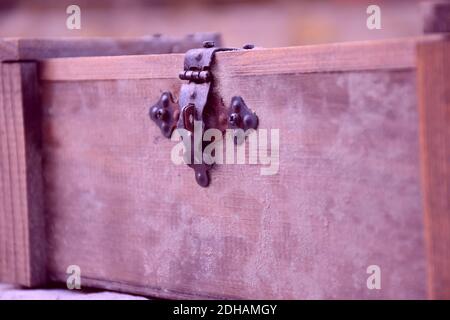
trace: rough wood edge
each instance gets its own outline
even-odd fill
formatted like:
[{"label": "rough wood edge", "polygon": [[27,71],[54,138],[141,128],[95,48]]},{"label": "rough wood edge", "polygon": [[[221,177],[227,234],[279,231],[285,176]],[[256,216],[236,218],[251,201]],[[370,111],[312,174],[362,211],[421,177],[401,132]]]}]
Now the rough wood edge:
[{"label": "rough wood edge", "polygon": [[421,162],[423,198],[425,223],[425,233],[427,245],[428,272],[429,276],[428,287],[429,297],[433,299],[450,299],[450,146],[450,39],[431,43],[420,43],[418,47],[418,83],[420,127]]},{"label": "rough wood edge", "polygon": [[1,226],[0,239],[0,281],[20,284],[26,286],[36,286],[46,282],[45,230],[43,199],[42,165],[41,148],[41,120],[38,96],[37,68],[36,63],[1,63],[0,92],[0,126],[1,136],[0,157],[1,161],[0,168],[0,204],[1,208],[0,215]]},{"label": "rough wood edge", "polygon": [[[259,49],[216,53],[216,76],[225,73],[230,77],[237,76],[265,75],[299,73],[369,70],[384,69],[405,69],[416,68],[416,45],[419,40],[426,41],[432,41],[439,38],[435,36],[430,36],[426,38],[417,38],[394,40],[356,42],[270,49]],[[184,55],[178,54],[170,55],[150,55],[136,56],[69,58],[59,59],[48,59],[41,62],[39,80],[48,81],[116,80],[121,79],[146,79],[150,78],[169,79],[178,78],[178,74],[183,64]]]},{"label": "rough wood edge", "polygon": [[[147,286],[111,280],[112,279],[99,279],[81,275],[81,288],[93,288],[106,290],[129,294],[135,294],[158,299],[172,299],[195,300],[201,299],[214,300],[235,300],[240,299],[239,297],[211,295],[204,293],[194,293],[178,291],[156,287]],[[68,275],[62,274],[52,274],[50,280],[57,285],[61,285],[61,283],[65,283]]]},{"label": "rough wood edge", "polygon": [[37,64],[33,61],[53,57],[135,54],[182,52],[201,45],[203,41],[212,40],[220,45],[221,39],[218,33],[195,33],[182,38],[174,38],[157,36],[129,39],[102,38],[18,39],[0,39],[0,126],[1,140],[0,157],[1,161],[0,170],[0,281],[15,283],[27,286],[37,286],[46,282],[45,231],[42,197],[41,120],[38,98]]},{"label": "rough wood edge", "polygon": [[106,56],[130,55],[173,53],[182,53],[191,48],[202,46],[203,41],[213,41],[220,45],[221,41],[221,37],[219,33],[195,33],[182,37],[173,37],[157,35],[133,38],[110,38],[106,37],[88,38],[71,38],[37,39],[8,38],[0,39],[0,61],[10,61],[39,60],[58,57]]}]

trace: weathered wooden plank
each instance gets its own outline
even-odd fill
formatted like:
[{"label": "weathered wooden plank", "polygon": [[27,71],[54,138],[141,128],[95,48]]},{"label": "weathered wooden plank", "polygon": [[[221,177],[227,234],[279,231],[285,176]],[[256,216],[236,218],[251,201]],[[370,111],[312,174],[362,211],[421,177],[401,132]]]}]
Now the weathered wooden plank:
[{"label": "weathered wooden plank", "polygon": [[181,39],[160,36],[131,39],[96,38],[92,39],[0,39],[1,84],[0,88],[1,118],[0,128],[1,138],[1,206],[0,218],[2,231],[0,235],[0,280],[30,286],[40,285],[46,281],[45,231],[42,198],[41,143],[41,122],[37,83],[37,64],[25,61],[44,59],[50,57],[134,54],[181,52],[193,47],[201,46],[203,41],[212,40],[220,45],[220,35],[213,33],[201,33],[190,35]]},{"label": "weathered wooden plank", "polygon": [[418,51],[418,73],[420,117],[420,128],[424,201],[427,242],[428,266],[430,276],[429,281],[429,293],[431,298],[443,299],[450,299],[450,40],[441,42],[420,44]]},{"label": "weathered wooden plank", "polygon": [[[415,52],[417,39],[406,39],[401,40],[379,41],[333,44],[284,48],[247,50],[238,52],[219,52],[216,56],[218,68],[224,68],[220,72],[227,73],[231,76],[249,76],[300,73],[341,71],[406,69],[416,67]],[[183,55],[130,56],[99,58],[47,59],[41,65],[40,79],[50,81],[108,80],[123,79],[135,79],[176,78],[183,65]],[[427,37],[430,41],[437,37]]]},{"label": "weathered wooden plank", "polygon": [[[420,191],[418,126],[415,73],[414,69],[324,73],[256,75],[229,75],[218,56],[215,92],[224,101],[215,108],[225,108],[233,95],[241,95],[260,118],[260,129],[280,129],[280,171],[272,176],[260,176],[260,165],[217,165],[212,172],[212,184],[207,190],[196,185],[191,168],[173,165],[169,154],[175,143],[162,138],[158,128],[148,118],[148,109],[165,90],[178,93],[180,82],[176,78],[78,81],[43,81],[46,211],[48,228],[49,273],[52,280],[64,282],[67,265],[80,265],[84,285],[165,297],[315,298],[424,298],[426,294],[425,255]],[[366,268],[374,263],[382,269],[382,290],[368,290]],[[117,72],[124,75],[128,65],[124,63]]]},{"label": "weathered wooden plank", "polygon": [[142,79],[177,79],[179,73],[183,66],[184,54],[168,54],[166,55],[121,56],[115,57],[102,57],[97,59],[92,57],[80,58],[54,59],[48,59],[41,62],[39,77],[41,81],[69,81],[92,80]]},{"label": "weathered wooden plank", "polygon": [[182,38],[176,38],[160,35],[136,38],[125,38],[121,39],[113,38],[69,38],[47,39],[29,39],[13,38],[0,40],[0,61],[36,60],[40,60],[48,58],[63,57],[100,56],[135,55],[145,54],[180,53],[187,51],[188,49],[202,46],[203,41],[215,41],[219,46],[221,42],[220,34],[215,33],[195,33]]},{"label": "weathered wooden plank", "polygon": [[43,201],[41,155],[41,120],[38,99],[37,74],[36,63],[1,63],[0,88],[0,183],[0,281],[11,282],[28,286],[32,286],[44,283],[46,279],[45,232],[43,209]]}]

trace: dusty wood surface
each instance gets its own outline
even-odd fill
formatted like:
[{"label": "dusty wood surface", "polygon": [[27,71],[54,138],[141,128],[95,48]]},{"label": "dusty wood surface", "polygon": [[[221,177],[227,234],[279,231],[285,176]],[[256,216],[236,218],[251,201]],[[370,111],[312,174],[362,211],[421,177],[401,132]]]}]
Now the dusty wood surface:
[{"label": "dusty wood surface", "polygon": [[46,267],[45,247],[46,241],[45,234],[42,197],[41,116],[38,96],[37,69],[35,63],[1,63],[0,90],[0,198],[0,280],[31,286],[45,283]]},{"label": "dusty wood surface", "polygon": [[424,44],[419,45],[419,54],[418,75],[420,102],[422,172],[423,176],[425,216],[429,275],[429,289],[431,298],[450,299],[450,41],[436,43]]},{"label": "dusty wood surface", "polygon": [[2,281],[16,283],[28,286],[35,286],[46,282],[45,233],[42,198],[41,141],[42,126],[39,102],[37,71],[36,63],[31,61],[52,57],[100,55],[140,54],[181,52],[193,47],[198,47],[206,40],[213,40],[220,45],[220,36],[214,33],[206,34],[198,33],[179,39],[160,36],[144,38],[119,40],[110,38],[78,39],[74,38],[52,40],[48,39],[0,39],[0,131],[1,135],[0,154],[0,188],[0,219],[1,223],[0,242],[0,277]]},{"label": "dusty wood surface", "polygon": [[[214,107],[223,110],[234,95],[241,95],[249,106],[258,113],[262,129],[280,129],[280,172],[273,176],[260,176],[260,165],[218,165],[212,172],[212,185],[204,190],[195,183],[191,168],[173,165],[169,155],[175,143],[163,138],[158,129],[148,118],[148,109],[164,91],[170,90],[177,95],[181,83],[176,78],[181,66],[181,56],[167,55],[157,65],[149,62],[157,57],[111,58],[101,67],[91,71],[96,58],[50,60],[41,64],[44,120],[45,161],[44,166],[49,275],[53,281],[64,281],[67,265],[80,265],[84,282],[97,287],[163,297],[316,298],[426,298],[426,267],[420,187],[418,125],[414,47],[397,48],[407,60],[389,54],[389,45],[364,52],[380,58],[356,61],[358,54],[336,54],[333,63],[323,61],[342,49],[341,45],[217,54],[215,94],[221,102]],[[368,290],[366,268],[374,263],[382,269],[382,290]],[[285,50],[297,50],[298,57],[288,61],[291,71],[286,67],[280,71],[277,57],[286,57]],[[74,72],[64,79],[61,72],[65,62],[69,65],[78,64],[83,76],[78,78]],[[233,67],[233,54],[243,68]],[[307,63],[301,61],[302,53],[309,53]],[[166,66],[174,69],[174,74],[162,71]],[[137,65],[147,66],[142,74]],[[382,51],[387,52],[384,65]]]},{"label": "dusty wood surface", "polygon": [[48,58],[61,57],[100,56],[134,55],[145,54],[178,53],[183,53],[189,49],[202,46],[203,41],[209,40],[214,41],[220,46],[221,40],[220,35],[216,33],[197,33],[181,38],[175,38],[164,36],[153,36],[138,38],[125,38],[121,39],[113,38],[87,38],[37,39],[0,39],[0,61],[9,60],[15,61],[20,60],[39,60]]}]

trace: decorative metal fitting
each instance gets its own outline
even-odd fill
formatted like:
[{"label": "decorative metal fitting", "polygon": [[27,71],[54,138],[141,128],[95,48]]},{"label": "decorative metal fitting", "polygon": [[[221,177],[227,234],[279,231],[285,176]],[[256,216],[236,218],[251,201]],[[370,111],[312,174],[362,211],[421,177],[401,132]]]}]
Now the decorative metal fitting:
[{"label": "decorative metal fitting", "polygon": [[254,112],[248,108],[241,96],[236,96],[232,98],[231,105],[229,109],[228,121],[228,125],[230,129],[241,129],[245,131],[249,129],[256,129],[258,125],[258,118]]},{"label": "decorative metal fitting", "polygon": [[[204,121],[204,116],[212,117],[210,113],[205,112],[209,105],[209,96],[213,77],[210,70],[213,62],[215,53],[221,51],[238,50],[233,48],[217,48],[211,40],[203,43],[203,48],[190,50],[185,54],[184,69],[179,75],[179,79],[189,81],[181,86],[180,94],[178,103],[175,102],[170,92],[164,92],[157,103],[151,107],[149,113],[150,117],[158,126],[165,137],[170,138],[172,133],[175,128],[184,129],[189,131],[191,151],[184,154],[185,161],[195,172],[195,178],[198,184],[203,187],[208,187],[210,180],[208,171],[213,165],[206,164],[203,159],[195,159],[194,144],[194,121],[202,123],[202,131],[209,129]],[[256,129],[258,125],[258,117],[246,105],[241,97],[235,96],[232,100],[228,115],[228,127],[234,129]],[[252,49],[254,45],[245,45],[244,49]],[[206,146],[203,141],[201,146],[202,152]]]},{"label": "decorative metal fitting", "polygon": [[174,102],[171,92],[164,92],[161,96],[159,100],[155,105],[150,108],[149,115],[152,120],[157,124],[160,129],[162,133],[166,138],[170,138],[173,131],[176,127],[179,117],[180,112],[178,104]]}]

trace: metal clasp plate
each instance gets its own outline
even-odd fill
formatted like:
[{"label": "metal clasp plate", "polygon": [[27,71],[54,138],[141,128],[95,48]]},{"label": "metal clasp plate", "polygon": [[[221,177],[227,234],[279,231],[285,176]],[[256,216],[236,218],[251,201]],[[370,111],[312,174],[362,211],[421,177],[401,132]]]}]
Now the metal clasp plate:
[{"label": "metal clasp plate", "polygon": [[[190,50],[186,53],[184,63],[184,69],[179,75],[179,79],[189,81],[181,86],[180,94],[178,103],[174,102],[171,92],[164,92],[158,102],[150,108],[150,118],[160,127],[162,134],[169,139],[175,128],[187,130],[190,134],[190,144],[186,143],[186,147],[190,147],[190,152],[186,152],[185,157],[185,161],[195,172],[195,179],[200,186],[205,187],[209,186],[210,180],[208,171],[213,166],[207,164],[201,159],[197,159],[193,148],[195,140],[194,134],[202,134],[207,128],[204,120],[205,110],[208,106],[209,97],[213,78],[211,71],[215,53],[219,51],[224,51],[239,50],[234,48],[225,48],[215,47],[214,42],[206,41],[203,48]],[[256,129],[258,123],[258,119],[256,115],[248,109],[241,97],[233,97],[228,117],[229,128],[235,129],[240,128],[246,130],[250,128]],[[193,129],[196,122],[201,124],[201,131],[197,132]],[[246,45],[244,49],[251,49],[254,47]],[[202,142],[201,150],[203,151],[205,147],[204,143]]]}]

